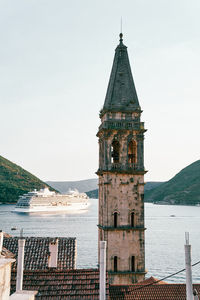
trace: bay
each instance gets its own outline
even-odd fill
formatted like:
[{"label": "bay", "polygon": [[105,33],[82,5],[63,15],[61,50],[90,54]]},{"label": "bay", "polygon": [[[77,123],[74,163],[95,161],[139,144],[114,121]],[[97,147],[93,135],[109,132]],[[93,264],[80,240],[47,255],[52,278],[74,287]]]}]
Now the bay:
[{"label": "bay", "polygon": [[[185,232],[190,232],[190,243],[192,246],[192,264],[200,260],[200,207],[190,206],[182,206],[154,205],[149,203],[145,203],[145,226],[147,229],[145,232],[145,245],[146,267],[148,272],[146,277],[153,276],[159,279],[181,270],[185,267],[184,249],[185,237]],[[19,235],[19,229],[23,228],[25,236],[77,237],[77,268],[96,268],[98,263],[97,253],[98,251],[98,199],[90,199],[91,204],[88,211],[69,214],[63,213],[22,214],[10,212],[14,209],[14,205],[0,205],[0,229],[14,236]],[[166,280],[168,282],[185,282],[185,272],[183,272]],[[193,282],[200,282],[200,264],[193,268]],[[15,232],[10,229],[14,227],[19,228]]]}]

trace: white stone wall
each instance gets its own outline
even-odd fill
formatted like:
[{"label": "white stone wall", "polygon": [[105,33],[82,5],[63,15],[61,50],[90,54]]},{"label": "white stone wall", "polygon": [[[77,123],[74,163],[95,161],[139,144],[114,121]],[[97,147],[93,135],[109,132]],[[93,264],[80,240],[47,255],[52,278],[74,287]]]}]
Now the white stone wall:
[{"label": "white stone wall", "polygon": [[10,287],[11,269],[11,264],[16,260],[12,259],[0,258],[0,300],[9,300],[10,291]]},{"label": "white stone wall", "polygon": [[36,293],[37,295],[37,291],[18,291],[16,292],[10,296],[9,300],[34,300],[35,298]]}]

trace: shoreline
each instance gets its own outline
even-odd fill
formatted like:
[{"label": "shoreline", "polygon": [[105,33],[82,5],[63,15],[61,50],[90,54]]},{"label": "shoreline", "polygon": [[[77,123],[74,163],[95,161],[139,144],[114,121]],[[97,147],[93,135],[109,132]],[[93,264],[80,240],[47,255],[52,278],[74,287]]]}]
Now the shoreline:
[{"label": "shoreline", "polygon": [[[156,205],[160,205],[165,206],[163,205],[178,206],[189,206],[196,207],[200,207],[200,204],[179,204],[165,203],[159,202],[161,203],[147,202],[145,201],[144,203]],[[4,202],[6,203],[0,202],[0,206],[3,205],[15,205],[18,203],[16,202]],[[88,198],[91,200],[99,200],[96,198]]]}]

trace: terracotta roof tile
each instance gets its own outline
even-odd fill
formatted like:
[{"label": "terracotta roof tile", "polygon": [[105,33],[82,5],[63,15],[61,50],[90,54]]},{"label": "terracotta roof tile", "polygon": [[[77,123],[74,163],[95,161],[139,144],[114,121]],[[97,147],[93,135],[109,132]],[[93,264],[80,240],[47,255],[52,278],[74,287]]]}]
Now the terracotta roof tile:
[{"label": "terracotta roof tile", "polygon": [[157,284],[167,284],[167,282],[162,281],[158,281],[160,280],[156,278],[152,276],[148,278],[137,284],[142,285]]},{"label": "terracotta roof tile", "polygon": [[5,232],[3,232],[3,236],[7,238],[11,237],[13,236]]},{"label": "terracotta roof tile", "polygon": [[[121,299],[126,300],[186,300],[186,288],[185,284],[169,284],[165,283],[167,284],[155,284],[151,285],[135,284],[127,286],[112,286],[112,284],[109,288],[110,298],[112,300],[117,300]],[[200,284],[194,284],[193,286],[200,294]]]},{"label": "terracotta roof tile", "polygon": [[[24,270],[42,270],[48,268],[49,244],[53,240],[55,242],[57,238],[41,237],[24,237],[26,241],[25,243],[24,266]],[[76,238],[67,238],[59,237],[58,248],[58,265],[57,269],[74,269],[76,262]],[[16,261],[13,265],[13,269],[16,269],[18,249],[18,241],[19,237],[12,237],[8,238],[4,237],[3,246],[10,251],[15,255]]]},{"label": "terracotta roof tile", "polygon": [[15,255],[10,251],[4,247],[2,247],[2,250],[1,255],[5,257],[6,258],[15,258]]},{"label": "terracotta roof tile", "polygon": [[[99,299],[99,271],[96,269],[88,269],[66,270],[60,270],[51,269],[47,270],[25,271],[24,273],[23,290],[37,290],[36,300],[41,300],[50,299],[54,300],[59,299],[70,299],[74,300],[85,299]],[[15,285],[16,271],[12,271],[11,288],[11,292],[15,292]],[[108,279],[107,282],[107,297],[109,293]]]}]

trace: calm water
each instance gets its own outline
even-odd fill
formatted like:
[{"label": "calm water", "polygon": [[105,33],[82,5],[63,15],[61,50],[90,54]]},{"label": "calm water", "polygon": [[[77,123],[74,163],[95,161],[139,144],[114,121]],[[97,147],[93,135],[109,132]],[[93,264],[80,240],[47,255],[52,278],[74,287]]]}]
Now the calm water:
[{"label": "calm water", "polygon": [[[145,204],[146,243],[146,267],[148,271],[147,276],[153,276],[159,279],[184,268],[184,236],[186,231],[190,232],[190,242],[192,246],[192,264],[200,260],[200,207],[188,206],[166,206],[149,204]],[[70,214],[18,214],[10,212],[14,206],[10,205],[0,205],[0,229],[13,235],[18,235],[20,231],[11,231],[12,227],[24,228],[24,235],[29,236],[50,236],[77,237],[77,250],[78,254],[77,261],[77,268],[97,267],[97,227],[98,199],[90,200],[91,204],[88,211],[84,213]],[[193,282],[200,282],[200,264],[193,268]],[[168,282],[185,282],[185,272],[168,279]],[[175,214],[175,218],[170,216]]]}]

